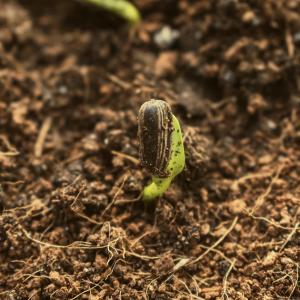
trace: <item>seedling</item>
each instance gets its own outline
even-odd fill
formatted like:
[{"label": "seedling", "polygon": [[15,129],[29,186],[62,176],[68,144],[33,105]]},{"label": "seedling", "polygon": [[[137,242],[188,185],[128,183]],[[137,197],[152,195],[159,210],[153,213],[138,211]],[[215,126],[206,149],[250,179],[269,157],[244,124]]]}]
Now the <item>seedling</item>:
[{"label": "seedling", "polygon": [[159,100],[151,100],[146,102],[141,106],[138,119],[138,132],[140,143],[140,154],[142,165],[149,171],[152,176],[152,182],[144,188],[143,195],[143,199],[145,202],[149,202],[162,195],[168,188],[175,177],[184,169],[185,163],[185,156],[182,135],[180,125],[177,119],[172,113],[170,106],[165,101]]},{"label": "seedling", "polygon": [[129,2],[125,0],[83,0],[86,2],[97,6],[112,12],[118,15],[126,20],[131,24],[133,25],[139,22],[141,18],[139,12],[134,5]]}]

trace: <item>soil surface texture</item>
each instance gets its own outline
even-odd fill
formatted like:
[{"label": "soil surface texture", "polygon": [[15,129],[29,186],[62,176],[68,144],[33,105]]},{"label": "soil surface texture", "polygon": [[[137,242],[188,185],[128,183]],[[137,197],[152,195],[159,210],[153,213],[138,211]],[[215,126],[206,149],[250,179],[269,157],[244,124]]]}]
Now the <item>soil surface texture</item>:
[{"label": "soil surface texture", "polygon": [[[142,14],[142,22],[133,28],[113,14],[75,0],[27,1],[0,0],[0,299],[18,300],[59,299],[242,299],[300,299],[300,0],[136,0],[135,4]],[[163,99],[169,103],[182,125],[186,154],[186,166],[162,198],[147,206],[138,197],[151,177],[140,165],[137,132],[137,114],[142,103],[152,98]]]}]

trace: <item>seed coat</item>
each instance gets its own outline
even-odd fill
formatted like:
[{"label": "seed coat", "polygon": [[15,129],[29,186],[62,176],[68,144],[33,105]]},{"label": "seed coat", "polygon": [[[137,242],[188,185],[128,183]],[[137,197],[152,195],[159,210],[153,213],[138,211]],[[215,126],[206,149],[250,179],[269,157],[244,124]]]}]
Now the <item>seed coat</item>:
[{"label": "seed coat", "polygon": [[144,103],[140,108],[138,120],[138,134],[140,142],[140,156],[142,165],[153,175],[163,178],[170,176],[167,170],[168,163],[171,155],[171,139],[173,128],[171,107],[165,101],[159,100],[151,100]]}]

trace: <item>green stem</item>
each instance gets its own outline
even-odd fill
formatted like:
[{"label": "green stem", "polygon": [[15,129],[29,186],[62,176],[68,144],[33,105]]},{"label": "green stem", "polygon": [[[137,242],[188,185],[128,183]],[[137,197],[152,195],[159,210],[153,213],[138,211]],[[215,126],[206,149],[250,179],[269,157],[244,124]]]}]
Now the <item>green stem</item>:
[{"label": "green stem", "polygon": [[112,12],[127,20],[129,23],[133,25],[137,23],[141,20],[140,14],[139,12],[133,4],[125,0],[83,0],[86,2],[97,6]]},{"label": "green stem", "polygon": [[184,168],[185,164],[185,154],[184,150],[182,134],[181,130],[180,125],[176,117],[172,114],[173,130],[171,140],[172,140],[171,145],[171,157],[167,167],[167,171],[169,172],[170,176],[165,178],[161,178],[153,176],[152,181],[149,185],[144,188],[143,195],[143,199],[145,202],[149,202],[153,200],[158,197],[162,196],[169,187],[173,179],[180,173],[181,173]]},{"label": "green stem", "polygon": [[152,181],[149,185],[144,188],[143,195],[143,199],[145,202],[149,202],[158,197],[162,196],[166,190],[167,190],[171,183],[172,179],[172,177],[164,178],[154,177],[153,176]]}]

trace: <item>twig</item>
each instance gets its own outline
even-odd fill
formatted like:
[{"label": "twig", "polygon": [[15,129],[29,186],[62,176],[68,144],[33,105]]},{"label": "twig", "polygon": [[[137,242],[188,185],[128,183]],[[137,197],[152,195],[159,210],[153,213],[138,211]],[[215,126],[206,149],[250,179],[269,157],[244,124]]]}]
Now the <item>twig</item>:
[{"label": "twig", "polygon": [[230,259],[223,253],[219,250],[215,249],[213,249],[209,247],[202,245],[200,245],[201,248],[208,249],[210,248],[210,251],[217,253],[217,254],[231,264],[232,264],[232,260]]},{"label": "twig", "polygon": [[[10,186],[15,186],[20,185],[25,183],[25,181],[21,180],[19,180],[14,182],[8,181],[2,181],[3,186],[4,184]],[[1,159],[1,155],[0,157]]]},{"label": "twig", "polygon": [[[287,227],[283,226],[278,223],[271,220],[267,218],[253,215],[251,212],[247,214],[252,218],[256,220],[261,220],[266,222],[275,227],[285,230],[292,230],[295,228],[293,227]],[[300,228],[295,229],[297,230]]]},{"label": "twig", "polygon": [[295,52],[295,48],[294,44],[293,37],[290,30],[288,28],[285,33],[285,40],[288,53],[289,57],[291,58],[293,57]]},{"label": "twig", "polygon": [[[194,275],[193,277],[196,281],[198,285],[200,284],[202,285],[209,286],[208,280],[210,282],[212,282],[214,280],[218,280],[219,277],[217,275],[206,278],[199,278],[198,276]],[[206,288],[201,288],[201,292],[204,292],[202,291]],[[218,288],[220,288],[219,286]]]},{"label": "twig", "polygon": [[19,152],[15,151],[1,152],[0,150],[0,158],[5,157],[11,157],[19,155]]},{"label": "twig", "polygon": [[173,277],[180,282],[185,288],[188,292],[188,293],[177,290],[180,293],[184,293],[182,294],[189,295],[190,297],[190,299],[204,300],[204,298],[198,296],[193,294],[190,289],[184,281],[175,276]]},{"label": "twig", "polygon": [[92,224],[96,225],[100,225],[100,226],[104,224],[104,222],[99,222],[89,217],[83,213],[78,212],[75,210],[71,208],[74,213],[78,216],[84,219]]},{"label": "twig", "polygon": [[179,261],[174,267],[172,271],[173,272],[175,272],[182,268],[182,267],[194,264],[198,262],[206,255],[221,243],[226,237],[233,229],[237,223],[238,219],[238,217],[235,217],[231,225],[230,226],[222,236],[211,246],[202,254],[198,257],[192,260],[188,258],[184,258]]},{"label": "twig", "polygon": [[39,290],[35,290],[37,291],[34,291],[28,299],[29,300],[33,299],[35,295],[36,296],[39,292]]},{"label": "twig", "polygon": [[118,196],[122,190],[126,181],[127,181],[128,177],[128,175],[125,175],[124,177],[121,185],[118,189],[112,200],[106,207],[103,211],[101,215],[101,218],[105,215],[108,210],[113,206]]},{"label": "twig", "polygon": [[195,276],[191,276],[189,273],[188,276],[192,279],[194,287],[195,287],[196,291],[196,295],[199,296],[200,291],[200,287],[197,281],[194,277]]},{"label": "twig", "polygon": [[78,216],[93,224],[98,225],[103,225],[103,222],[99,222],[89,217],[83,213],[76,211],[76,208],[75,210],[74,206],[76,203],[78,199],[84,188],[81,188],[72,204],[70,206],[71,210]]},{"label": "twig", "polygon": [[115,201],[115,205],[120,205],[127,204],[131,203],[138,202],[142,199],[142,192],[137,198],[131,199],[123,199]]},{"label": "twig", "polygon": [[235,217],[231,225],[225,233],[210,247],[201,255],[197,258],[191,261],[188,265],[194,264],[201,260],[201,259],[213,249],[219,245],[233,229],[237,223],[238,219],[238,217]]},{"label": "twig", "polygon": [[285,166],[285,165],[283,162],[277,169],[275,175],[272,179],[271,182],[265,192],[259,196],[256,200],[251,212],[252,213],[263,205],[264,202],[267,197],[271,192],[274,184],[278,179],[281,173]]},{"label": "twig", "polygon": [[249,247],[249,249],[254,250],[258,248],[268,247],[272,247],[273,248],[274,246],[278,246],[283,244],[283,241],[279,241],[275,242],[273,241],[271,242],[259,243],[255,242],[250,244]]},{"label": "twig", "polygon": [[92,291],[94,289],[98,287],[97,283],[96,285],[95,283],[94,286],[89,288],[86,290],[85,290],[82,292],[78,294],[74,297],[69,300],[74,300],[83,295],[87,293]]},{"label": "twig", "polygon": [[10,142],[6,136],[1,134],[0,136],[0,140],[3,142],[7,149],[11,152],[19,152],[16,149]]},{"label": "twig", "polygon": [[[22,230],[26,237],[30,240],[38,244],[48,247],[63,249],[80,249],[84,250],[85,249],[90,250],[103,249],[108,247],[108,245],[98,246],[94,246],[87,243],[83,241],[78,241],[71,243],[73,244],[66,245],[62,245],[54,244],[42,241],[39,240],[34,238],[23,228]],[[120,239],[118,238],[109,242],[112,243],[119,241],[118,240]],[[81,242],[81,246],[80,244]]]},{"label": "twig", "polygon": [[232,184],[231,187],[233,190],[237,190],[240,184],[241,184],[247,181],[248,180],[267,177],[272,176],[273,172],[260,172],[258,173],[254,173],[248,174],[235,180]]},{"label": "twig", "polygon": [[107,280],[113,273],[116,266],[119,261],[121,261],[125,263],[126,265],[126,261],[125,261],[122,259],[117,259],[113,264],[113,265],[109,273],[105,276],[105,280]]},{"label": "twig", "polygon": [[148,291],[150,287],[153,283],[157,282],[157,280],[161,277],[159,276],[150,281],[148,285],[146,286],[145,295],[146,293],[146,298],[149,299],[148,292]]},{"label": "twig", "polygon": [[223,284],[222,295],[222,299],[229,299],[227,293],[228,277],[234,266],[236,261],[236,259],[233,259],[232,263],[228,269],[223,279]]},{"label": "twig", "polygon": [[111,74],[109,74],[108,77],[112,82],[118,85],[123,89],[125,90],[129,90],[131,87],[131,85],[127,82],[126,82],[115,75]]},{"label": "twig", "polygon": [[134,252],[128,251],[126,249],[125,253],[125,257],[128,253],[128,256],[131,256],[139,258],[143,260],[156,260],[161,258],[161,256],[154,256],[140,255]]},{"label": "twig", "polygon": [[59,161],[59,166],[62,167],[65,165],[77,160],[78,160],[84,157],[85,155],[85,153],[79,153],[77,154],[72,156],[67,159],[60,162]]},{"label": "twig", "polygon": [[296,224],[292,231],[291,231],[283,245],[281,247],[279,251],[280,252],[282,251],[287,244],[292,238],[293,236],[297,231],[300,223],[296,223]]},{"label": "twig", "polygon": [[134,157],[127,154],[125,154],[123,153],[118,151],[112,150],[111,153],[116,156],[121,157],[123,159],[129,160],[130,161],[136,165],[140,165],[138,164],[140,163],[138,159]]},{"label": "twig", "polygon": [[299,280],[299,265],[295,262],[294,261],[296,268],[296,279],[293,285],[293,286],[292,290],[287,300],[290,300],[294,293],[298,284]]},{"label": "twig", "polygon": [[41,128],[36,142],[34,148],[34,153],[35,157],[39,158],[42,156],[45,140],[52,123],[52,119],[51,117],[47,117],[44,121]]},{"label": "twig", "polygon": [[36,275],[34,274],[40,272],[43,270],[37,270],[37,271],[31,274],[23,274],[22,277],[27,276],[27,277],[22,281],[25,282],[32,278],[39,278],[52,279],[48,276],[44,275]]},{"label": "twig", "polygon": [[157,233],[157,230],[153,229],[150,231],[148,231],[143,234],[134,240],[135,241],[130,242],[130,248],[134,247],[138,242],[146,236],[147,236],[153,233]]}]

